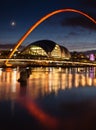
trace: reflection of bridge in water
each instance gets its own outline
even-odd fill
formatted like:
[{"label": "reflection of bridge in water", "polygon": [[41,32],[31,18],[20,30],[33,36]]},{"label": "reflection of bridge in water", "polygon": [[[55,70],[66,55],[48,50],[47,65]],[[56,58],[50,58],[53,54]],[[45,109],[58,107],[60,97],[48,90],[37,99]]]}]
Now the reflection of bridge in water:
[{"label": "reflection of bridge in water", "polygon": [[[78,90],[80,91],[81,89],[76,89],[81,86],[83,91],[84,90],[87,88],[85,86],[89,87],[89,88],[93,86],[96,87],[96,68],[88,67],[90,68],[76,68],[46,67],[35,67],[37,68],[32,68],[32,72],[29,77],[26,86],[22,87],[20,85],[17,81],[18,78],[20,74],[20,72],[19,68],[0,68],[0,100],[1,104],[1,112],[4,112],[3,116],[0,118],[4,117],[3,122],[8,122],[9,126],[13,125],[15,126],[18,125],[17,121],[24,125],[24,128],[26,123],[25,121],[22,123],[20,122],[22,118],[25,116],[29,118],[31,119],[31,115],[34,122],[33,118],[34,119],[44,126],[44,128],[50,127],[50,130],[57,130],[57,127],[61,129],[62,124],[64,124],[64,130],[65,128],[65,124],[68,123],[68,127],[70,122],[73,124],[73,123],[77,124],[77,122],[71,122],[79,119],[81,126],[81,121],[84,117],[83,123],[86,124],[86,120],[85,120],[84,116],[88,115],[86,118],[90,116],[94,120],[93,116],[96,107],[95,106],[93,110],[93,107],[95,103],[95,97],[93,101],[90,97],[90,100],[83,100],[84,102],[81,101],[82,97],[84,99],[88,98],[90,91],[89,92],[84,91],[80,93],[76,92]],[[4,111],[2,111],[2,108],[6,106],[8,113],[8,114]],[[45,111],[47,110],[51,110],[52,108],[53,112],[55,110],[56,115],[52,114],[51,115],[51,111]],[[29,125],[29,120],[28,120],[26,129],[27,127],[28,129],[28,125],[32,126],[32,121]],[[89,116],[90,110],[92,110],[92,115],[90,114]],[[14,123],[13,119],[15,119],[16,125],[14,125]],[[75,90],[76,94],[72,91],[69,90]],[[94,96],[94,93],[91,93],[92,97]],[[10,117],[6,119],[7,114]],[[72,111],[71,118],[69,115]],[[18,107],[19,109],[19,113],[15,113],[18,112]],[[78,100],[74,100],[75,97]],[[80,101],[77,104],[76,101]],[[21,113],[23,109],[24,113]],[[30,116],[27,116],[26,112]],[[69,117],[67,118],[68,120],[66,121],[66,117]],[[45,103],[47,101],[48,105]],[[9,115],[9,110],[11,114]],[[66,112],[67,114],[69,116],[66,116]],[[74,117],[74,114],[76,118],[72,118]],[[12,120],[7,120],[11,118]],[[45,108],[48,106],[48,109]],[[21,118],[22,115],[24,115],[23,117]],[[28,69],[28,67],[24,69]],[[44,103],[44,107],[42,107],[43,105]],[[87,96],[86,94],[88,92]],[[96,92],[95,95],[96,97]],[[66,96],[67,93],[67,98]],[[91,102],[89,101],[92,100]]]}]

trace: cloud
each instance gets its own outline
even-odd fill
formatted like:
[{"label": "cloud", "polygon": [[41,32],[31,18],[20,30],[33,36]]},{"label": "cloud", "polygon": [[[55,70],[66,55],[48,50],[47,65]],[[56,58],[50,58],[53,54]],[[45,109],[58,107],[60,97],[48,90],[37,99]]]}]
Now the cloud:
[{"label": "cloud", "polygon": [[96,24],[95,24],[91,21],[81,16],[76,16],[78,17],[73,17],[64,19],[61,21],[61,25],[64,26],[74,26],[72,27],[76,26],[80,26],[84,28],[92,30],[96,30]]},{"label": "cloud", "polygon": [[74,32],[73,31],[69,32],[65,37],[64,35],[64,39],[69,39],[70,37],[74,37],[79,36],[78,32]]}]

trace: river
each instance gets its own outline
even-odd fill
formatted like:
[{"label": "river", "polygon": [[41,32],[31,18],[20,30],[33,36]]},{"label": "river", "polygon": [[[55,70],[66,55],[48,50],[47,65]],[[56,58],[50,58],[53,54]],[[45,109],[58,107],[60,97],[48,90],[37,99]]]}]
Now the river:
[{"label": "river", "polygon": [[[53,67],[39,67],[29,68],[31,67],[22,68],[16,67],[18,68],[0,68],[0,130],[9,130],[7,129],[13,130],[17,129],[32,130],[77,130],[82,129],[92,130],[96,128],[95,123],[96,125],[96,73],[96,69],[95,67],[85,68],[65,68],[57,67],[59,68]],[[19,80],[22,79],[23,81]]]}]

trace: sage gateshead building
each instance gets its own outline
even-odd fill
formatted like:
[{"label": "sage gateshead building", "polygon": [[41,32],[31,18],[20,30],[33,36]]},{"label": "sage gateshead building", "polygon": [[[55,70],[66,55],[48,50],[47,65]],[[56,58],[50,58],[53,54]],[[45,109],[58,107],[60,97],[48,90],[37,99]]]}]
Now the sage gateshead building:
[{"label": "sage gateshead building", "polygon": [[50,40],[39,40],[41,41],[37,41],[32,43],[26,47],[21,51],[21,55],[27,58],[45,58],[43,59],[48,58],[49,58],[58,59],[56,58],[63,59],[70,59],[71,56],[70,53],[66,47],[65,49],[65,47],[58,44]]}]

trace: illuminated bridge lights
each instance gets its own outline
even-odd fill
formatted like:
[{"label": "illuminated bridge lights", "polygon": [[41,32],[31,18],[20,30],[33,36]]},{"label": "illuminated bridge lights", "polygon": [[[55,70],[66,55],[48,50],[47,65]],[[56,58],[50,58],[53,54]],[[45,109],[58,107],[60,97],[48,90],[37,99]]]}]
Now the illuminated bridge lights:
[{"label": "illuminated bridge lights", "polygon": [[71,9],[67,8],[69,9],[62,9],[54,11],[46,15],[39,20],[33,25],[28,29],[28,30],[21,38],[17,43],[10,54],[9,54],[8,58],[5,63],[6,67],[7,66],[11,64],[8,64],[9,59],[10,59],[18,48],[22,43],[34,29],[37,27],[44,21],[50,17],[56,14],[63,12],[73,12],[78,13],[84,16],[94,23],[96,24],[96,20],[91,17],[87,14],[81,11],[75,9]]}]

